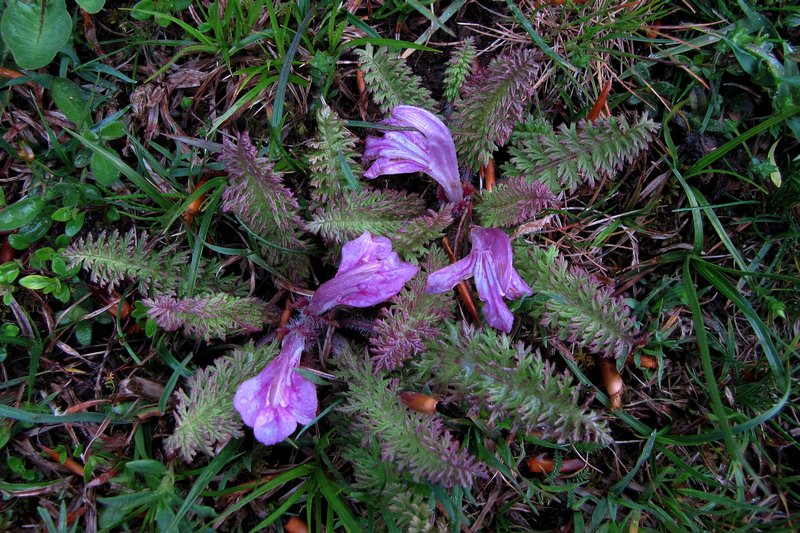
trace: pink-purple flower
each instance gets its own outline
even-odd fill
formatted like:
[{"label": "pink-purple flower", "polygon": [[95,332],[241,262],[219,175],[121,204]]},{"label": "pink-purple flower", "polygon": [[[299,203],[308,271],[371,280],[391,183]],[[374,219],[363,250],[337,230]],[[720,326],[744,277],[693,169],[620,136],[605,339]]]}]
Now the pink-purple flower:
[{"label": "pink-purple flower", "polygon": [[392,251],[391,241],[384,237],[372,237],[368,231],[359,237],[345,244],[342,249],[342,260],[336,275],[317,289],[305,311],[312,315],[319,315],[337,305],[346,305],[354,307],[369,307],[385,301],[397,294],[403,287],[418,271],[418,266],[401,261],[397,253]]},{"label": "pink-purple flower", "polygon": [[472,250],[466,257],[449,266],[430,274],[427,281],[426,293],[441,293],[451,289],[461,281],[474,276],[476,286],[479,297],[484,302],[483,313],[489,325],[507,333],[511,330],[514,318],[503,299],[516,299],[533,293],[513,268],[511,246],[509,237],[501,229],[474,227],[471,232]]},{"label": "pink-purple flower", "polygon": [[364,174],[365,178],[371,179],[381,175],[420,172],[426,173],[441,185],[449,202],[458,203],[464,198],[459,173],[454,142],[448,129],[436,116],[425,110],[413,106],[401,105],[392,109],[390,118],[383,121],[385,125],[410,128],[415,130],[398,130],[386,131],[383,137],[367,137],[364,158],[368,161],[375,160]]},{"label": "pink-purple flower", "polygon": [[316,417],[317,399],[315,385],[295,371],[299,364],[301,355],[305,346],[305,336],[296,330],[288,333],[283,339],[280,354],[273,360],[256,376],[242,383],[238,388],[234,397],[234,405],[246,425],[253,427],[255,438],[267,446],[284,440],[295,431],[298,424],[308,424]]}]

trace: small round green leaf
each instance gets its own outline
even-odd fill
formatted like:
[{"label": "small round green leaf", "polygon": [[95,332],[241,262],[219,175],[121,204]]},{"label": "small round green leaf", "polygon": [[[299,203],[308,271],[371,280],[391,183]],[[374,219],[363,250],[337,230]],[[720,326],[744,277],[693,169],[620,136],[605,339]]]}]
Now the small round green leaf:
[{"label": "small round green leaf", "polygon": [[76,324],[74,333],[76,339],[81,346],[87,346],[91,344],[93,339],[93,335],[92,324],[90,321],[83,321]]},{"label": "small round green leaf", "polygon": [[80,87],[71,81],[64,78],[57,78],[53,80],[51,90],[53,99],[57,106],[69,120],[75,123],[77,129],[81,129],[85,125],[89,119],[89,97]]},{"label": "small round green leaf", "polygon": [[111,157],[117,157],[114,155],[108,155],[98,150],[92,156],[90,167],[93,174],[98,183],[104,186],[109,186],[116,182],[120,175],[120,170],[112,161]]},{"label": "small round green leaf", "polygon": [[125,125],[118,121],[113,121],[106,125],[101,129],[99,133],[101,138],[105,140],[109,140],[116,139],[123,137],[126,133]]},{"label": "small round green leaf", "polygon": [[29,275],[24,277],[19,280],[19,284],[24,287],[33,290],[40,290],[52,286],[54,280],[48,277],[39,275]]}]

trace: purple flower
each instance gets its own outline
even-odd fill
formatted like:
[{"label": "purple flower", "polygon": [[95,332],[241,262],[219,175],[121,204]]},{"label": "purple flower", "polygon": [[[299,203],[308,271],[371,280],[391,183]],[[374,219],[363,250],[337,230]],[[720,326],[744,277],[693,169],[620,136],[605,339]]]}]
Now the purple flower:
[{"label": "purple flower", "polygon": [[451,289],[461,281],[474,276],[478,295],[484,303],[483,312],[490,326],[507,333],[511,330],[514,318],[503,299],[514,299],[532,294],[531,290],[513,269],[511,247],[509,238],[501,229],[472,228],[470,235],[473,244],[471,252],[466,257],[451,265],[429,275],[426,289],[427,293],[441,293]]},{"label": "purple flower", "polygon": [[256,439],[266,445],[272,445],[285,439],[294,432],[298,424],[308,424],[316,417],[317,403],[316,389],[312,383],[295,371],[306,343],[302,333],[293,330],[283,338],[280,354],[273,360],[256,376],[242,383],[235,392],[234,405],[245,424],[253,428]]},{"label": "purple flower", "polygon": [[368,231],[359,237],[345,244],[342,249],[342,260],[337,273],[332,279],[324,283],[317,289],[305,311],[312,315],[319,315],[339,304],[355,307],[368,307],[385,301],[397,294],[403,287],[418,271],[418,267],[401,261],[397,253],[392,251],[391,241],[384,237],[372,237]]},{"label": "purple flower", "polygon": [[416,131],[385,131],[383,138],[367,137],[364,155],[365,160],[375,160],[364,174],[365,178],[371,179],[381,175],[420,172],[426,173],[441,185],[449,202],[458,203],[464,198],[460,180],[454,142],[448,129],[436,116],[425,110],[412,106],[401,105],[392,109],[390,117],[381,123],[392,126],[415,128]]}]

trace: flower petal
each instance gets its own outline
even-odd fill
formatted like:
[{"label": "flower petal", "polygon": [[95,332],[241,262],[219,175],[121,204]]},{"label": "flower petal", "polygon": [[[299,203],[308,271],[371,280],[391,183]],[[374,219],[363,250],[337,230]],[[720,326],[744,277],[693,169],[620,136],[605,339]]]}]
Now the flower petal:
[{"label": "flower petal", "polygon": [[307,424],[315,418],[318,404],[316,389],[315,385],[295,371],[293,378],[293,394],[289,405],[287,408],[299,424]]},{"label": "flower petal", "polygon": [[475,273],[475,282],[477,291],[480,298],[484,303],[482,312],[489,325],[506,333],[510,332],[513,326],[514,317],[503,300],[503,294],[500,289],[494,266],[488,253],[484,252],[482,257],[476,262]]},{"label": "flower petal", "polygon": [[386,268],[354,282],[350,290],[342,294],[338,299],[339,304],[362,308],[379,304],[395,296],[403,287],[418,271],[418,267],[410,264],[404,264],[393,268]]},{"label": "flower petal", "polygon": [[470,236],[473,246],[473,250],[480,251],[484,251],[491,256],[498,285],[503,295],[508,288],[511,280],[511,273],[513,269],[512,262],[512,254],[510,240],[506,233],[502,230],[494,228],[487,228],[475,227],[470,231]]},{"label": "flower petal", "polygon": [[342,248],[342,259],[337,273],[344,273],[350,270],[360,263],[382,259],[392,252],[392,245],[390,240],[385,237],[380,236],[374,237],[367,231],[359,237],[344,244]]},{"label": "flower petal", "polygon": [[297,426],[297,421],[284,409],[278,408],[276,409],[270,409],[260,415],[254,426],[254,437],[265,445],[271,445],[283,441],[294,432]]},{"label": "flower petal", "polygon": [[336,275],[318,288],[306,309],[307,314],[320,315],[336,305],[347,305],[355,307],[368,307],[385,301],[397,294],[402,288],[418,271],[417,266],[401,261],[397,253],[392,251],[390,241],[384,237],[371,237],[368,232],[360,237],[345,244],[342,250],[342,262]]},{"label": "flower petal", "polygon": [[510,282],[504,296],[508,299],[517,299],[525,296],[529,296],[533,293],[531,289],[518,274],[512,267],[510,275]]},{"label": "flower petal", "polygon": [[426,289],[426,293],[433,294],[445,292],[451,289],[460,282],[472,276],[474,267],[474,260],[475,256],[471,253],[459,261],[430,274],[427,279]]},{"label": "flower petal", "polygon": [[239,413],[244,423],[249,426],[253,426],[259,411],[263,405],[263,396],[260,392],[264,386],[261,374],[247,380],[239,385],[234,397],[234,407]]},{"label": "flower petal", "polygon": [[384,121],[385,124],[412,127],[417,131],[390,131],[385,133],[383,138],[368,137],[364,155],[365,160],[376,160],[364,174],[368,179],[384,174],[395,174],[416,171],[425,172],[441,185],[449,202],[456,203],[464,200],[453,139],[447,127],[433,114],[417,107],[401,105],[392,109],[391,118]]},{"label": "flower petal", "polygon": [[234,406],[240,414],[245,424],[253,427],[255,436],[260,442],[269,445],[282,441],[296,429],[299,415],[304,424],[314,418],[308,414],[316,412],[316,391],[312,383],[293,371],[298,366],[305,343],[305,336],[297,330],[292,330],[284,337],[279,355],[274,359],[256,376],[242,383],[237,390],[234,397]]}]

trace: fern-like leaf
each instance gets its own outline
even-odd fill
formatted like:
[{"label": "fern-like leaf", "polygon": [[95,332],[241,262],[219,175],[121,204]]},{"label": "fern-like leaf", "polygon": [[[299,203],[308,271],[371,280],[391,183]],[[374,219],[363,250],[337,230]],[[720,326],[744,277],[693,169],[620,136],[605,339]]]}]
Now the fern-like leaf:
[{"label": "fern-like leaf", "polygon": [[163,246],[156,253],[154,244],[144,232],[137,236],[134,229],[122,236],[115,230],[110,233],[103,231],[97,236],[90,235],[85,238],[80,238],[60,253],[70,268],[79,265],[90,273],[92,283],[107,285],[109,289],[115,289],[124,278],[136,282],[141,293],[150,295],[167,294],[174,294],[180,284],[181,279],[180,272],[187,259],[186,252],[178,251],[173,246]]},{"label": "fern-like leaf", "polygon": [[222,209],[239,217],[255,233],[271,244],[262,246],[261,253],[273,266],[295,278],[302,277],[307,272],[308,266],[307,258],[303,253],[307,248],[307,243],[300,239],[302,223],[298,215],[299,206],[291,190],[284,185],[282,175],[274,170],[273,165],[268,161],[257,156],[257,152],[248,135],[244,132],[235,144],[227,140],[223,144],[220,159],[225,165],[230,177],[230,184],[224,191],[222,197]]},{"label": "fern-like leaf", "polygon": [[432,111],[436,108],[435,102],[432,98],[429,90],[422,86],[420,78],[414,74],[401,56],[384,48],[374,49],[369,43],[364,50],[356,50],[359,60],[360,68],[364,75],[365,84],[372,97],[373,102],[378,106],[383,113],[387,113],[393,108],[400,104],[412,105]]},{"label": "fern-like leaf", "polygon": [[535,218],[544,210],[554,207],[557,202],[556,197],[547,186],[537,181],[529,181],[524,178],[511,178],[498,183],[492,192],[484,194],[482,202],[476,206],[476,211],[481,221],[481,225],[487,227],[504,227],[522,224]]},{"label": "fern-like leaf", "polygon": [[457,443],[439,419],[412,412],[399,402],[396,390],[390,386],[387,379],[373,372],[368,360],[346,351],[339,356],[344,382],[349,383],[350,391],[341,410],[352,416],[356,427],[366,435],[374,435],[379,443],[383,460],[394,463],[399,470],[408,472],[415,481],[436,483],[448,488],[459,486],[469,487],[475,477],[486,476],[486,468]]},{"label": "fern-like leaf", "polygon": [[537,179],[557,193],[563,190],[571,192],[584,183],[592,186],[601,179],[614,177],[625,165],[633,160],[648,146],[659,126],[644,114],[630,122],[625,116],[614,116],[598,119],[594,122],[582,121],[568,126],[562,124],[556,132],[550,125],[541,123],[529,124],[512,135],[512,145],[510,149],[511,161],[503,166],[507,176],[525,176]]},{"label": "fern-like leaf", "polygon": [[261,330],[265,317],[265,304],[256,298],[239,298],[223,293],[215,293],[201,297],[177,299],[171,296],[160,296],[143,300],[143,304],[148,308],[147,315],[166,331],[174,331],[181,328],[187,336],[208,340],[212,338],[225,339],[227,335],[232,335],[248,332],[255,332]]},{"label": "fern-like leaf", "polygon": [[453,222],[453,204],[447,204],[438,211],[430,210],[425,214],[411,220],[398,229],[397,233],[392,238],[395,250],[406,259],[411,260],[423,255],[427,252],[431,242],[443,236],[445,231]]},{"label": "fern-like leaf", "polygon": [[462,89],[463,99],[455,101],[454,126],[454,140],[459,153],[467,165],[475,170],[488,163],[497,147],[505,145],[514,127],[523,117],[526,105],[533,94],[540,71],[541,54],[532,50],[520,49],[498,56],[492,60],[486,69],[468,77]]},{"label": "fern-like leaf", "polygon": [[466,79],[472,71],[473,61],[477,54],[472,37],[467,37],[458,44],[453,50],[445,71],[444,80],[444,90],[443,95],[445,100],[449,102],[453,102],[459,97],[461,89]]},{"label": "fern-like leaf", "polygon": [[515,262],[520,275],[533,291],[534,296],[524,299],[522,308],[541,320],[542,325],[555,333],[560,339],[575,343],[607,358],[624,359],[641,341],[639,328],[623,298],[614,296],[610,288],[581,268],[568,266],[565,260],[558,255],[555,248],[544,249],[536,246],[527,249],[517,248]]},{"label": "fern-like leaf", "polygon": [[241,383],[257,374],[278,352],[278,343],[271,343],[257,349],[250,343],[226,356],[218,358],[213,365],[196,371],[194,375],[187,380],[188,393],[182,389],[177,392],[178,402],[174,412],[177,425],[175,431],[166,441],[166,448],[169,453],[179,453],[185,461],[190,462],[198,451],[211,457],[231,439],[242,436],[242,422],[233,405],[233,398],[237,388]]},{"label": "fern-like leaf", "polygon": [[350,494],[377,511],[387,508],[392,512],[396,529],[406,532],[420,532],[435,531],[432,527],[435,511],[427,504],[431,491],[427,486],[410,481],[400,474],[392,464],[384,461],[376,439],[362,434],[356,430],[351,433],[352,438],[361,437],[361,442],[355,442],[345,447],[342,456],[352,465],[355,482],[351,486],[356,492]]},{"label": "fern-like leaf", "polygon": [[324,104],[317,112],[316,118],[317,124],[317,132],[314,140],[309,143],[312,150],[307,156],[311,176],[310,183],[313,188],[312,197],[316,202],[325,202],[342,193],[346,190],[358,187],[358,183],[352,183],[354,177],[361,175],[362,171],[360,166],[356,161],[357,157],[355,151],[356,137],[346,129],[342,120],[328,105]]},{"label": "fern-like leaf", "polygon": [[423,266],[426,273],[417,275],[407,285],[392,301],[392,305],[381,310],[381,318],[375,322],[373,335],[370,339],[370,350],[373,364],[377,370],[394,370],[426,349],[426,342],[441,336],[440,324],[444,321],[453,318],[454,301],[450,292],[443,294],[425,294],[427,272],[436,271],[447,263],[440,248],[434,248]]},{"label": "fern-like leaf", "polygon": [[358,237],[368,230],[372,235],[393,236],[407,219],[417,215],[424,210],[424,201],[417,195],[387,190],[365,190],[358,193],[352,193],[342,196],[336,203],[332,202],[314,212],[311,222],[306,224],[309,231],[322,236],[325,240],[341,244]]},{"label": "fern-like leaf", "polygon": [[605,442],[610,440],[606,423],[599,414],[585,408],[577,403],[579,391],[568,374],[558,374],[550,364],[521,343],[512,346],[509,337],[490,329],[478,331],[468,325],[460,329],[450,322],[445,338],[429,343],[429,349],[420,365],[434,370],[435,380],[445,386],[451,387],[490,412],[489,422],[510,419],[514,426],[527,432],[535,431],[544,437],[562,443],[586,440]]}]

